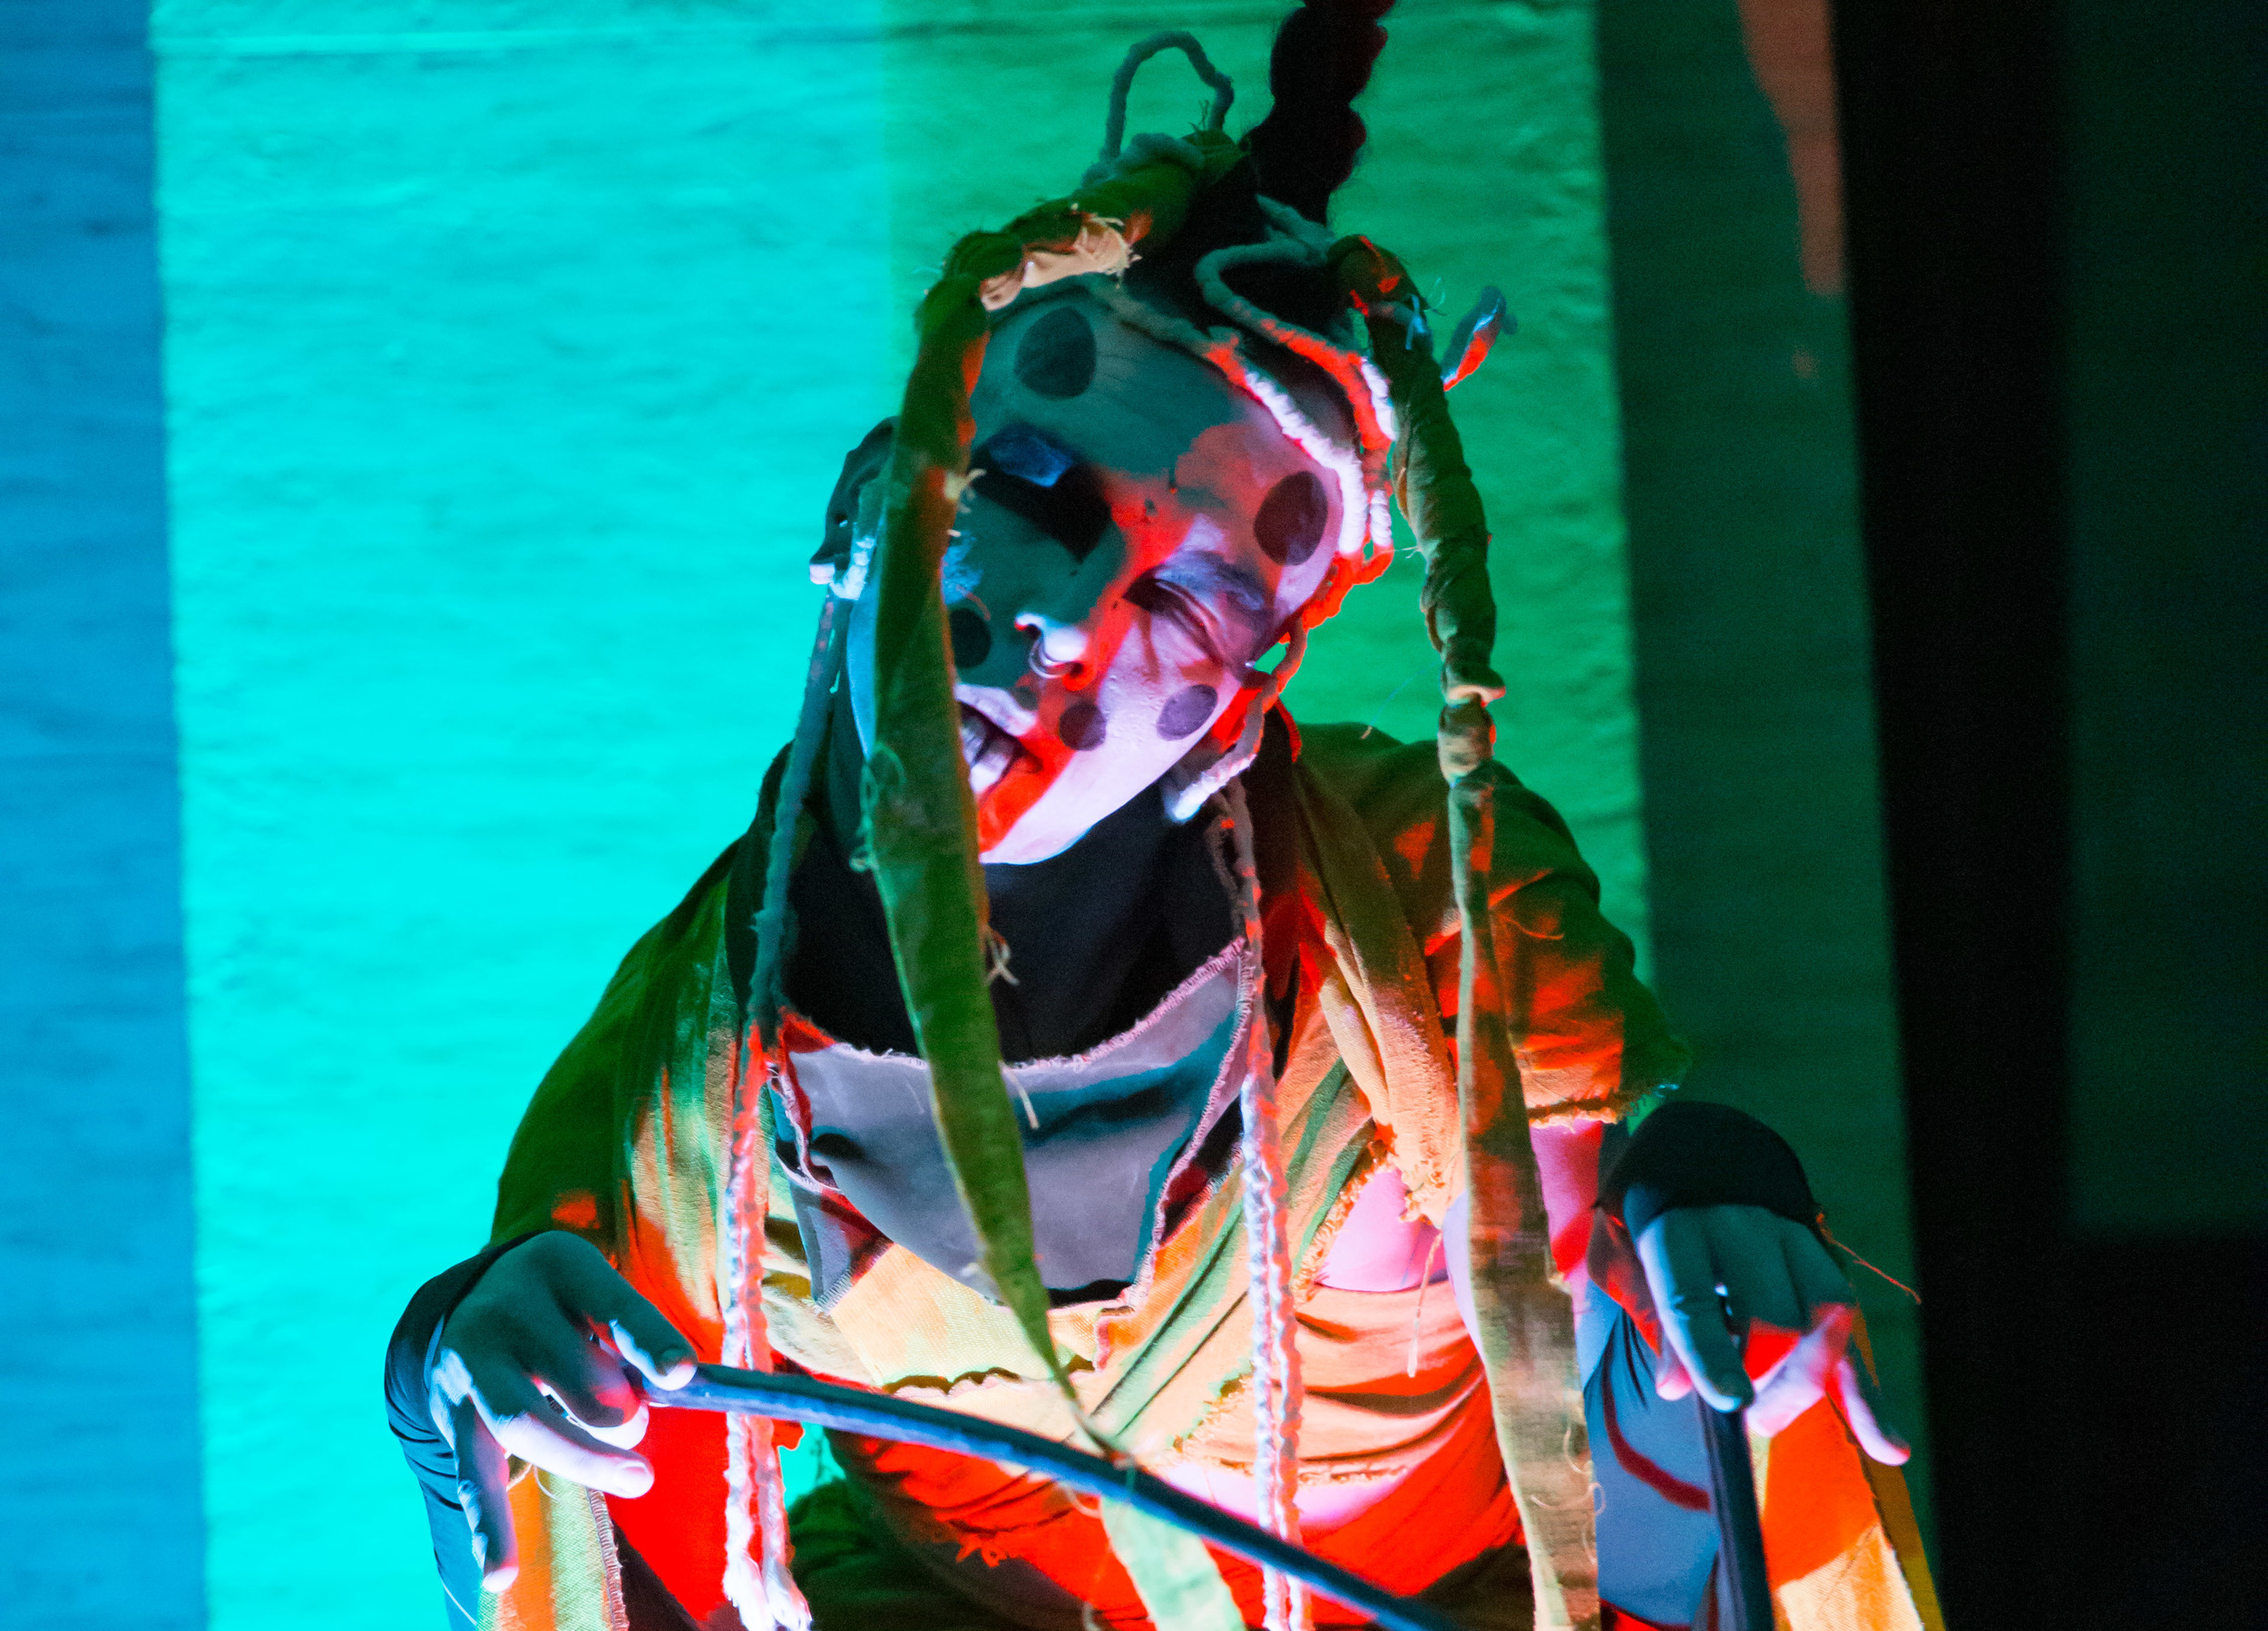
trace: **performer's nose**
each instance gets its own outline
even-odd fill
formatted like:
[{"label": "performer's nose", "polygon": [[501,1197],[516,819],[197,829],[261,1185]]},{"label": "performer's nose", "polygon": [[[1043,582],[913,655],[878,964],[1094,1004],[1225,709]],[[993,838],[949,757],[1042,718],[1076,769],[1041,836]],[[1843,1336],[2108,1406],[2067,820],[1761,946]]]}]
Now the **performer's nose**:
[{"label": "performer's nose", "polygon": [[1063,623],[1037,611],[1026,611],[1016,617],[1015,627],[1031,638],[1029,661],[1032,670],[1042,678],[1061,679],[1075,688],[1083,681],[1090,638],[1085,623]]}]

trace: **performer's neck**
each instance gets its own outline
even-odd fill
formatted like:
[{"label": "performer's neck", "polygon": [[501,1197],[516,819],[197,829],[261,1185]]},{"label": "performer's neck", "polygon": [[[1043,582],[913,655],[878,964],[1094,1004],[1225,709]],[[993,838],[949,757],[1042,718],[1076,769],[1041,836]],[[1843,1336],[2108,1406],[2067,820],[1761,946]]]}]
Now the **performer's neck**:
[{"label": "performer's neck", "polygon": [[[1155,788],[1104,817],[1071,847],[1049,860],[1026,865],[985,865],[992,926],[1007,945],[1013,984],[993,988],[1009,1057],[1042,1057],[1078,1051],[1136,1020],[1229,939],[1232,920],[1198,832],[1170,824]],[[855,851],[863,757],[850,708],[840,695],[830,725],[821,799],[831,855],[846,857]],[[806,983],[826,977],[812,959],[851,960],[855,948],[839,941],[849,924],[840,920],[826,927],[805,925],[798,974]]]}]

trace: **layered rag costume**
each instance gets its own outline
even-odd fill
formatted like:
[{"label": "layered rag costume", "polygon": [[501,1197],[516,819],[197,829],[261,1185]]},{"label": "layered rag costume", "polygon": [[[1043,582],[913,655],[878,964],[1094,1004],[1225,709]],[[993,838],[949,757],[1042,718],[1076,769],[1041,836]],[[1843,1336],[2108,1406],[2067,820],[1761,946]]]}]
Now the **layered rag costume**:
[{"label": "layered rag costume", "polygon": [[[1409,746],[1347,727],[1293,728],[1266,685],[1178,784],[1151,795],[1188,821],[1173,857],[1199,938],[1153,999],[1074,1052],[1001,1060],[963,767],[953,739],[939,571],[967,452],[964,402],[991,315],[1046,283],[1108,284],[1139,241],[1160,249],[1245,156],[1218,130],[1137,142],[1070,200],[960,246],[924,311],[923,356],[895,430],[885,513],[862,518],[883,600],[864,832],[834,832],[812,787],[843,658],[831,601],[796,745],[774,765],[756,821],[625,959],[591,1020],[545,1079],[512,1145],[489,1251],[428,1284],[404,1320],[388,1370],[395,1425],[423,1482],[455,1623],[551,1631],[816,1624],[824,1631],[1364,1623],[1338,1606],[990,1461],[838,1435],[845,1480],[783,1510],[770,1427],[759,1420],[659,1411],[641,1446],[657,1470],[650,1495],[621,1500],[535,1473],[513,1487],[523,1568],[508,1591],[484,1596],[423,1382],[448,1311],[498,1254],[543,1229],[582,1235],[709,1360],[885,1391],[1111,1451],[1247,1510],[1323,1555],[1473,1626],[1690,1624],[1705,1608],[1716,1546],[1692,1401],[1661,1401],[1650,1384],[1660,1333],[1629,1244],[1638,1206],[1746,1200],[1810,1222],[1816,1207],[1771,1135],[1663,1112],[1628,1148],[1591,1229],[1554,1260],[1528,1138],[1531,1119],[1622,1119],[1686,1066],[1563,822],[1490,757],[1484,533],[1408,276],[1366,239],[1328,239],[1271,207],[1265,253],[1335,278],[1369,332],[1317,337],[1246,305],[1240,324],[1346,381],[1361,445],[1331,452],[1354,501],[1343,571],[1316,613],[1383,564],[1385,491],[1395,488],[1432,562],[1427,604],[1452,697],[1441,742]],[[1772,1585],[1795,1631],[1937,1625],[1901,1480],[1861,1456],[1830,1401],[1756,1450]],[[867,913],[895,955],[912,1048],[836,1036],[793,959],[789,903],[849,925]],[[1432,1256],[1388,1290],[1333,1284],[1333,1248],[1353,1211],[1380,1196],[1432,1229],[1469,1215],[1471,1326]],[[1219,329],[1180,336],[1264,396],[1267,376]],[[865,558],[828,572],[844,603],[864,590]]]}]

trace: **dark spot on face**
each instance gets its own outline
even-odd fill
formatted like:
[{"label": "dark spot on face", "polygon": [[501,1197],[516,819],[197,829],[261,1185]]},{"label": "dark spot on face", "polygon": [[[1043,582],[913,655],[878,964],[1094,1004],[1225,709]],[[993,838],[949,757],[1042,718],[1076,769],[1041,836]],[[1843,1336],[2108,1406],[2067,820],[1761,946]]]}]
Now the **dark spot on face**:
[{"label": "dark spot on face", "polygon": [[1272,559],[1287,565],[1299,565],[1311,556],[1321,541],[1329,520],[1328,501],[1322,483],[1312,473],[1303,471],[1285,478],[1272,488],[1261,504],[1254,521],[1255,538]]},{"label": "dark spot on face", "polygon": [[1028,388],[1040,395],[1061,400],[1083,394],[1091,382],[1096,365],[1096,343],[1087,317],[1073,307],[1059,306],[1033,323],[1018,342],[1013,366],[1017,378]]},{"label": "dark spot on face", "polygon": [[988,623],[972,606],[961,605],[952,608],[948,617],[952,651],[955,669],[964,671],[974,669],[982,663],[990,652],[992,641]]},{"label": "dark spot on face", "polygon": [[1057,721],[1057,732],[1061,741],[1074,751],[1088,751],[1101,746],[1107,735],[1107,724],[1101,710],[1091,703],[1078,700],[1066,708]]},{"label": "dark spot on face", "polygon": [[1199,684],[1188,687],[1168,699],[1159,715],[1157,726],[1158,736],[1168,740],[1176,740],[1190,736],[1210,719],[1217,700],[1217,693],[1213,687]]}]

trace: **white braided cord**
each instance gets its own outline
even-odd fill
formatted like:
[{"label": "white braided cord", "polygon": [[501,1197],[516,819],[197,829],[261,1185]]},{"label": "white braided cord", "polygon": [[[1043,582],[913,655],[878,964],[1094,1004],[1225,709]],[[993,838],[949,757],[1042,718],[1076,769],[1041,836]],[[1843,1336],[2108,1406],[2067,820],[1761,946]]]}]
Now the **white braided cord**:
[{"label": "white braided cord", "polygon": [[[724,1590],[748,1631],[810,1631],[811,1614],[790,1573],[791,1551],[782,1478],[769,1419],[737,1413],[727,1418],[727,1538]],[[769,1199],[770,1137],[765,1104],[772,1059],[768,1050],[760,1057],[761,1075],[747,1068],[747,1052],[736,1088],[729,1176],[726,1192],[726,1227],[720,1230],[724,1364],[737,1368],[769,1372],[772,1359],[761,1303],[762,1255]]]},{"label": "white braided cord", "polygon": [[[1254,1480],[1261,1527],[1295,1544],[1301,1539],[1296,1495],[1302,1387],[1297,1351],[1286,1177],[1280,1142],[1272,1040],[1266,1010],[1257,874],[1249,811],[1241,781],[1232,781],[1222,790],[1232,825],[1236,878],[1244,941],[1245,1056],[1239,1094],[1242,1126],[1242,1197],[1253,1326]],[[1273,1569],[1262,1571],[1266,1631],[1305,1631],[1310,1618],[1305,1585]]]}]

